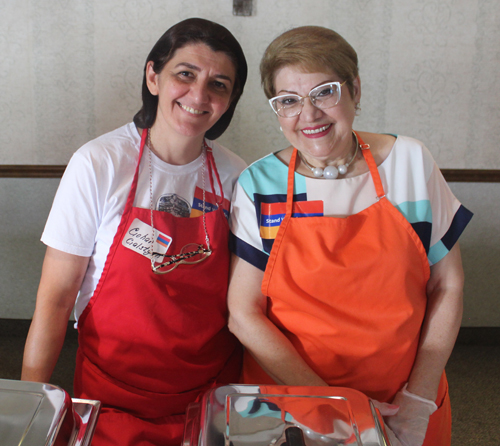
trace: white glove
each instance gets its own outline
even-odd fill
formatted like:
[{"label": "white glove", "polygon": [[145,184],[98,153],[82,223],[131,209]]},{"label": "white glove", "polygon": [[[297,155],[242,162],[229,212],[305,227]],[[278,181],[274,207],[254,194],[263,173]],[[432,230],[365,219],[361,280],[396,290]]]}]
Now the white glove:
[{"label": "white glove", "polygon": [[397,393],[392,404],[399,406],[399,410],[396,415],[387,417],[386,424],[395,434],[400,443],[404,446],[421,446],[424,441],[429,421],[429,417],[436,411],[438,407],[433,401],[423,398],[407,391],[407,383],[401,391]]},{"label": "white glove", "polygon": [[393,416],[398,412],[399,408],[397,405],[378,401],[373,399],[371,399],[372,402],[375,408],[379,411],[383,418],[384,417],[389,416]]},{"label": "white glove", "polygon": [[392,446],[402,446],[401,442],[397,438],[393,431],[388,427],[387,422],[387,417],[391,417],[397,414],[399,410],[399,406],[371,399],[374,406],[380,414],[384,419],[384,428],[386,435],[390,442],[389,444]]}]

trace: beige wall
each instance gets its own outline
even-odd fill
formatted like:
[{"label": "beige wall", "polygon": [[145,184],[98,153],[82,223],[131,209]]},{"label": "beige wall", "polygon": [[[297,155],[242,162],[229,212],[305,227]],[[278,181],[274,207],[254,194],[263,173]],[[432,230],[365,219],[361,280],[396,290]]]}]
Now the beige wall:
[{"label": "beige wall", "polygon": [[[171,25],[184,18],[198,16],[214,20],[228,27],[243,45],[249,64],[249,80],[232,125],[220,141],[250,162],[283,146],[285,142],[259,85],[258,64],[265,47],[279,33],[293,26],[312,24],[331,27],[341,33],[358,50],[362,88],[362,111],[355,124],[358,129],[411,135],[425,142],[442,168],[500,169],[500,158],[496,152],[500,135],[500,19],[497,0],[296,0],[254,0],[254,15],[250,17],[233,17],[231,0],[70,0],[0,0],[0,115],[3,125],[0,134],[0,164],[65,164],[80,145],[92,138],[129,121],[138,109],[142,68],[147,54],[158,37]],[[34,308],[34,297],[44,249],[38,241],[58,180],[0,179],[0,220],[2,224],[0,250],[0,318],[29,318]],[[500,326],[500,287],[496,267],[500,262],[500,233],[494,225],[499,220],[500,184],[452,184],[455,194],[476,214],[462,241],[467,276],[465,326]]]}]

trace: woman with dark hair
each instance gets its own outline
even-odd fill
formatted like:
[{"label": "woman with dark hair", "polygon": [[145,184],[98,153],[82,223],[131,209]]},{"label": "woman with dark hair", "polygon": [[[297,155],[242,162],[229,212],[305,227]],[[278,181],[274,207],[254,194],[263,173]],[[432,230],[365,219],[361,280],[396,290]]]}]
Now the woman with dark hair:
[{"label": "woman with dark hair", "polygon": [[231,224],[234,258],[228,295],[229,327],[246,347],[243,368],[243,381],[248,384],[274,383],[292,385],[342,386],[357,389],[375,400],[400,406],[385,413],[387,424],[404,446],[449,446],[451,439],[451,411],[444,368],[453,347],[461,323],[463,275],[458,239],[473,215],[454,197],[427,148],[414,138],[352,130],[361,97],[357,53],[338,33],[324,27],[307,26],[290,30],[277,37],[268,47],[260,64],[263,89],[290,146],[253,163],[240,177],[234,192]]},{"label": "woman with dark hair", "polygon": [[103,404],[93,445],[180,444],[186,406],[213,384],[234,382],[240,376],[240,345],[227,328],[226,298],[229,262],[227,221],[233,185],[245,165],[240,158],[213,141],[228,127],[246,81],[247,65],[240,45],[225,27],[203,19],[188,19],[173,26],[157,42],[146,61],[142,88],[143,106],[131,123],[87,143],[74,154],[63,177],[42,237],[47,247],[34,316],[25,348],[22,380],[49,382],[62,345],[70,313],[74,306],[79,332],[79,345],[75,377],[75,397],[101,400]]}]

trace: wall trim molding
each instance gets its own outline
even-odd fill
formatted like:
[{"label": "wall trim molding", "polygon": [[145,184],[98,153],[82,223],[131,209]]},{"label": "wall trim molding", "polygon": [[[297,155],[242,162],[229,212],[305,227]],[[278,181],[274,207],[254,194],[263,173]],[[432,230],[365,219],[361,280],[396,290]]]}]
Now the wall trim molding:
[{"label": "wall trim molding", "polygon": [[492,183],[496,183],[500,182],[500,170],[490,169],[440,169],[447,182],[459,182],[474,183],[481,182]]},{"label": "wall trim molding", "polygon": [[[456,343],[463,345],[500,345],[500,327],[466,327],[462,326],[459,331]],[[21,337],[26,337],[32,320],[20,319],[12,319],[0,318],[0,336]],[[77,338],[78,334],[77,330],[74,329],[74,321],[70,320],[68,323],[68,327],[66,337]]]},{"label": "wall trim molding", "polygon": [[0,165],[0,178],[61,178],[66,167],[65,165]]},{"label": "wall trim molding", "polygon": [[[20,319],[0,318],[0,337],[21,337],[26,338],[31,324],[31,319]],[[74,327],[74,320],[69,320],[67,326],[66,337],[77,338],[78,332]]]},{"label": "wall trim molding", "polygon": [[[0,178],[61,178],[66,167],[65,165],[0,165]],[[444,177],[449,182],[478,183],[476,182],[496,183],[500,183],[500,169],[441,169]]]}]

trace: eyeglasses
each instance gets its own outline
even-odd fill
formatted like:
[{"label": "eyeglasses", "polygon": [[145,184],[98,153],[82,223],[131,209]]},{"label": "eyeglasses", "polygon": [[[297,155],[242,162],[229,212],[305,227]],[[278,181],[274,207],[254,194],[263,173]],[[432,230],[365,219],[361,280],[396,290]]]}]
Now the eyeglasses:
[{"label": "eyeglasses", "polygon": [[270,99],[269,103],[274,111],[278,116],[287,118],[296,116],[300,114],[304,105],[304,99],[308,97],[311,101],[312,105],[320,109],[327,109],[336,106],[340,100],[341,96],[341,88],[346,82],[345,80],[342,84],[338,82],[332,82],[320,85],[312,89],[307,96],[303,97],[296,94],[289,94],[277,96]]},{"label": "eyeglasses", "polygon": [[162,254],[154,252],[152,257],[153,259],[156,254],[171,259],[159,265],[155,265],[154,260],[151,261],[151,268],[155,274],[166,274],[172,271],[182,264],[190,265],[199,263],[207,259],[212,253],[211,249],[204,248],[203,245],[193,243],[185,245],[182,249],[180,253],[175,255],[165,256]]}]

